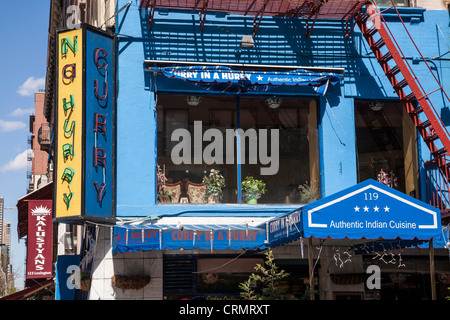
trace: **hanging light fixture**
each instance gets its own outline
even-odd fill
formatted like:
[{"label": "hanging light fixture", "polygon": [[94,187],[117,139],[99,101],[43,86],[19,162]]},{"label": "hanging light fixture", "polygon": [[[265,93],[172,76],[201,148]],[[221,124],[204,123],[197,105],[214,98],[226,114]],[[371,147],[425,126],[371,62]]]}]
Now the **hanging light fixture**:
[{"label": "hanging light fixture", "polygon": [[253,48],[255,44],[253,37],[250,35],[244,35],[241,40],[240,47],[243,48]]},{"label": "hanging light fixture", "polygon": [[187,96],[186,99],[186,103],[190,106],[197,106],[201,103],[202,99],[202,96]]},{"label": "hanging light fixture", "polygon": [[265,101],[268,107],[272,109],[276,109],[279,108],[282,102],[282,100],[281,98],[273,97],[269,97],[271,98],[267,98]]}]

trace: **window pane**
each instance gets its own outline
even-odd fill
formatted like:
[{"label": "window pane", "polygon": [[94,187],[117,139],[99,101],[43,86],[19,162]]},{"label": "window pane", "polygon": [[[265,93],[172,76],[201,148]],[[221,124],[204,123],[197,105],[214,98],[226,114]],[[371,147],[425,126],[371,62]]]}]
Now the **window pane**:
[{"label": "window pane", "polygon": [[[202,96],[199,104],[195,106],[187,104],[186,95],[170,95],[159,94],[157,105],[157,128],[158,132],[157,145],[158,164],[166,176],[168,187],[172,193],[172,202],[179,202],[204,203],[208,202],[204,196],[205,192],[205,187],[202,183],[204,176],[210,174],[211,169],[218,170],[224,178],[225,186],[222,190],[222,203],[237,203],[237,167],[236,162],[232,156],[232,161],[226,161],[227,151],[234,151],[234,141],[228,144],[228,149],[226,140],[227,128],[233,134],[236,126],[236,97],[224,97]],[[190,104],[194,104],[196,99],[191,98]]]},{"label": "window pane", "polygon": [[[267,106],[265,98],[240,98],[240,126],[244,132],[241,144],[246,143],[242,157],[241,176],[242,180],[249,176],[265,182],[267,191],[258,199],[258,203],[297,203],[306,202],[300,200],[299,185],[311,184],[317,189],[313,196],[318,199],[320,192],[318,174],[318,154],[316,109],[314,100],[282,98],[280,107],[274,109]],[[243,193],[243,204],[247,199]]]},{"label": "window pane", "polygon": [[[414,196],[415,194],[417,179],[414,174],[416,171],[411,169],[416,163],[415,157],[414,128],[411,127],[412,123],[408,116],[404,111],[401,103],[358,101],[355,104],[355,119],[358,165],[358,182],[366,180],[370,178],[376,180],[381,170],[388,175],[388,179],[383,181],[398,190]],[[405,162],[407,162],[411,170],[405,170]]]},{"label": "window pane", "polygon": [[[391,0],[378,0],[377,2],[377,6],[382,7],[391,7],[392,5],[392,4]],[[409,6],[409,1],[407,0],[394,0],[394,2],[395,6],[400,7],[405,7]]]}]

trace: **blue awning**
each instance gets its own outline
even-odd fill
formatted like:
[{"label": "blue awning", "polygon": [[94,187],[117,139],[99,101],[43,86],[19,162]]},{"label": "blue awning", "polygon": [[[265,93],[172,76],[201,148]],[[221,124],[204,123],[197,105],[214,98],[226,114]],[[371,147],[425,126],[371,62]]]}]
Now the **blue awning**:
[{"label": "blue awning", "polygon": [[[433,238],[439,242],[442,237],[440,211],[436,208],[376,181],[370,179],[335,194],[272,219],[257,227],[245,225],[185,225],[181,226],[145,224],[141,225],[118,225],[114,226],[113,253],[143,250],[156,250],[203,249],[210,250],[239,249],[255,250],[282,245],[299,239],[312,237],[322,239],[350,239],[357,240],[364,239],[377,241],[382,240],[377,248],[372,244],[374,250],[388,246],[395,247],[417,246]],[[368,249],[364,246],[354,248],[362,250]]]},{"label": "blue awning", "polygon": [[271,247],[287,243],[303,237],[307,238],[311,237],[324,239],[328,238],[335,239],[386,239],[391,240],[396,239],[409,240],[401,242],[406,246],[416,245],[433,238],[439,240],[442,234],[440,213],[438,209],[378,182],[370,179],[335,194],[278,217],[266,222],[266,226],[268,234],[268,246]]},{"label": "blue awning", "polygon": [[320,95],[325,95],[329,85],[334,85],[338,83],[342,80],[342,75],[334,73],[320,72],[321,73],[300,69],[289,71],[261,71],[239,70],[230,67],[222,66],[176,66],[172,67],[155,67],[151,68],[154,72],[158,72],[169,78],[184,80],[199,86],[209,91],[224,93],[237,94],[249,92],[265,92],[280,86],[308,86],[316,93]]},{"label": "blue awning", "polygon": [[243,225],[185,225],[181,226],[169,225],[118,225],[114,226],[113,247],[113,254],[130,251],[131,252],[141,250],[145,251],[166,249],[173,250],[185,249],[186,250],[194,249],[219,250],[229,249],[238,250],[242,249],[253,250],[264,247],[266,237],[266,233],[264,229]]}]

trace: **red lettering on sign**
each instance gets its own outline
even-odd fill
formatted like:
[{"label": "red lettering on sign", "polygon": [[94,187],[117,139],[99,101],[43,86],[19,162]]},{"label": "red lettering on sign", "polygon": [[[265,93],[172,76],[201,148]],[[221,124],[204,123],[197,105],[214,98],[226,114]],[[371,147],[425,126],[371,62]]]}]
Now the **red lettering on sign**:
[{"label": "red lettering on sign", "polygon": [[96,79],[94,79],[94,92],[97,99],[98,100],[104,100],[107,98],[108,94],[108,84],[105,80],[105,82],[103,82],[103,91],[104,93],[101,97],[99,94],[98,84],[98,80]]},{"label": "red lettering on sign", "polygon": [[96,113],[94,113],[94,132],[98,132],[104,135],[106,134],[106,118],[104,115]]},{"label": "red lettering on sign", "polygon": [[102,167],[106,167],[106,152],[104,149],[96,147],[94,147],[94,159],[93,164],[95,168],[98,165]]},{"label": "red lettering on sign", "polygon": [[103,183],[99,186],[99,184],[95,181],[93,181],[93,183],[97,192],[97,201],[100,202],[102,201],[103,197],[103,192],[107,184]]},{"label": "red lettering on sign", "polygon": [[[108,54],[107,54],[106,50],[101,48],[97,48],[94,52],[94,61],[98,69],[106,69],[108,65],[107,60],[106,58]],[[103,61],[103,63],[100,62]]]}]

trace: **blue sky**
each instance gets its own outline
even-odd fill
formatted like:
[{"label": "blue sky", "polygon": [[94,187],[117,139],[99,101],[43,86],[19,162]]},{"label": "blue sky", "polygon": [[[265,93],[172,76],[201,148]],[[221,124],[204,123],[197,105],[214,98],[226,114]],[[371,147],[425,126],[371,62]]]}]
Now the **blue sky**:
[{"label": "blue sky", "polygon": [[26,172],[27,168],[26,157],[26,152],[29,147],[27,140],[29,134],[29,115],[34,113],[34,92],[44,88],[44,81],[46,73],[47,46],[50,0],[26,0],[24,1],[8,1],[4,2],[0,11],[0,197],[4,198],[6,208],[15,208],[5,210],[5,220],[12,223],[12,233],[11,245],[13,270],[19,271],[16,280],[16,287],[21,289],[24,285],[25,261],[25,241],[17,239],[17,212],[16,208],[17,200],[25,195],[27,186]]}]

